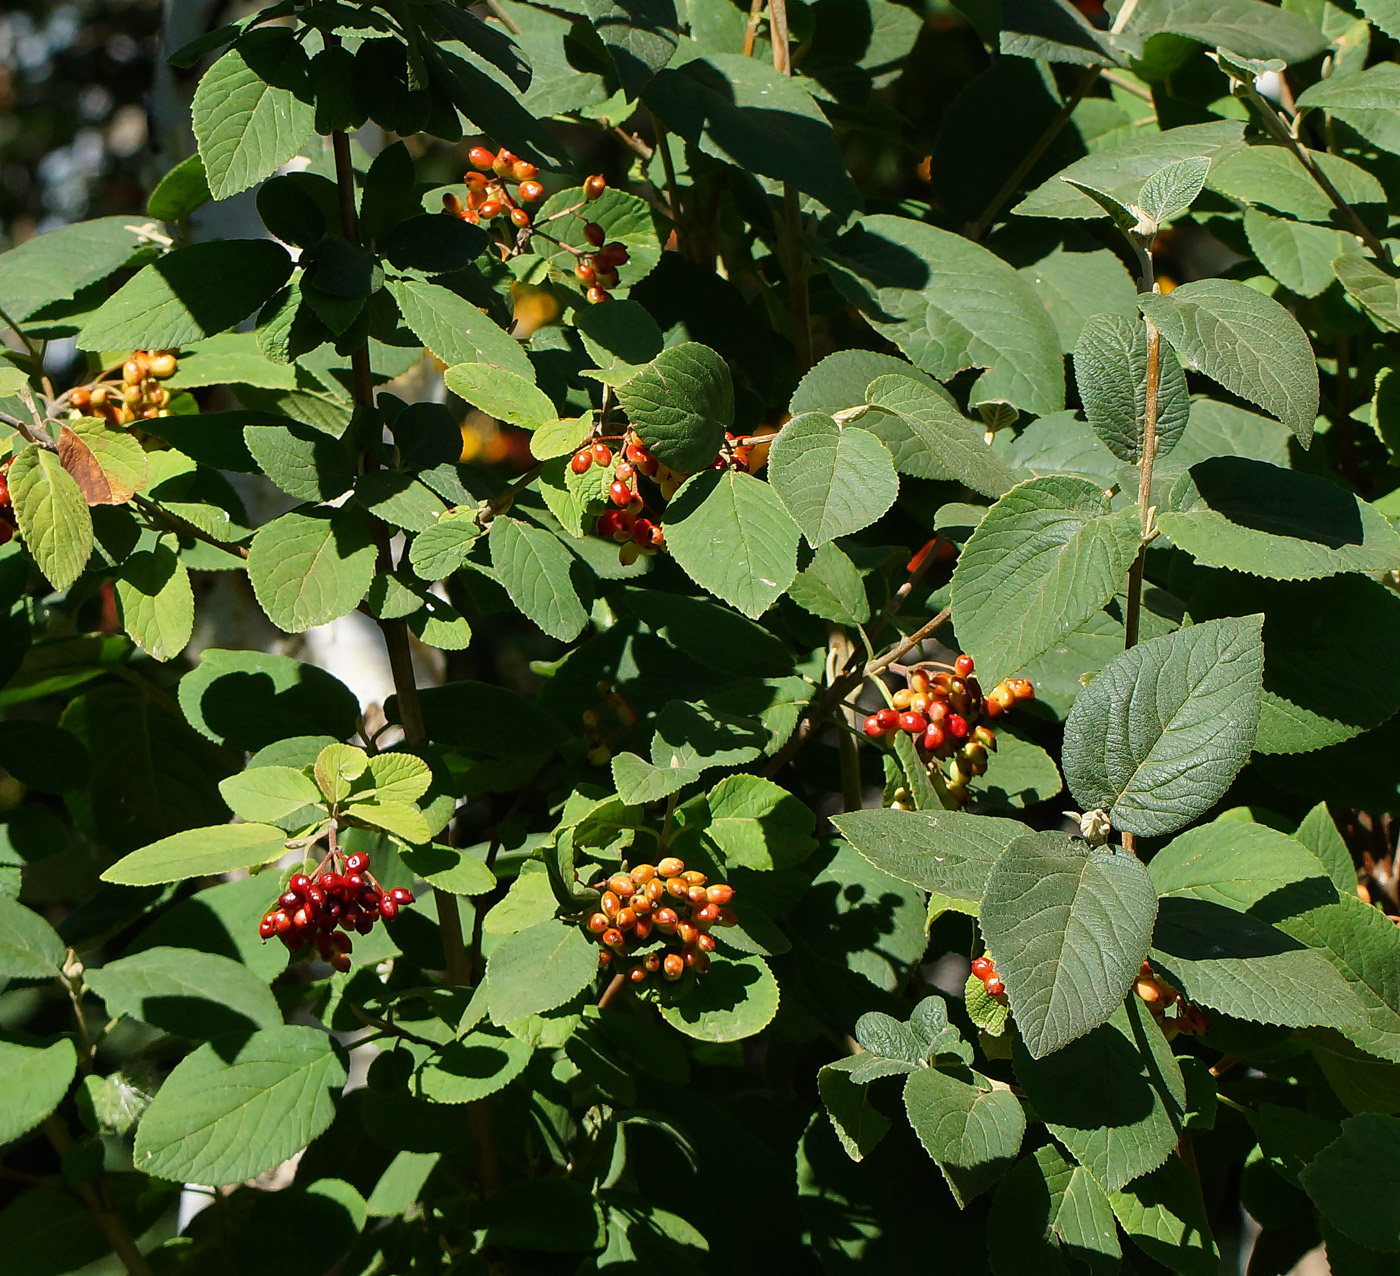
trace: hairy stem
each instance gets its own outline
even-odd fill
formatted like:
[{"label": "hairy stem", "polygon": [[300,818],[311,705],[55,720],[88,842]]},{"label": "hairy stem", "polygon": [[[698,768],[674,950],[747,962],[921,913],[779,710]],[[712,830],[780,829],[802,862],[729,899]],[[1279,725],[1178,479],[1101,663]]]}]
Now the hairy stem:
[{"label": "hairy stem", "polygon": [[1141,603],[1141,589],[1147,549],[1150,542],[1152,513],[1151,488],[1157,441],[1157,428],[1161,359],[1160,335],[1151,320],[1144,318],[1147,328],[1147,359],[1142,456],[1139,466],[1139,499],[1141,542],[1130,571],[1125,612],[1125,650],[1137,644],[1139,636]]}]

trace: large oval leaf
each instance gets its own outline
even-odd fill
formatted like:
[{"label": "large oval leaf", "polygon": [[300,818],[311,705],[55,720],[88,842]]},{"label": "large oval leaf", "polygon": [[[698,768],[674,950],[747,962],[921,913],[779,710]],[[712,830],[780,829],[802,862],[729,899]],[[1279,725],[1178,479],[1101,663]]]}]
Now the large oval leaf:
[{"label": "large oval leaf", "polygon": [[1111,600],[1122,586],[1141,539],[1136,510],[1113,511],[1102,488],[1087,480],[1065,476],[1046,476],[1016,486],[990,509],[962,551],[952,581],[953,621],[964,649],[974,655],[984,683],[1013,674],[1083,624]]},{"label": "large oval leaf", "polygon": [[347,614],[359,604],[373,580],[376,552],[365,515],[355,508],[295,510],[264,525],[253,538],[247,563],[249,578],[260,605],[275,625],[289,633],[299,633]]},{"label": "large oval leaf", "polygon": [[156,1177],[216,1186],[242,1183],[286,1161],[329,1126],[334,1115],[333,1095],[347,1079],[330,1037],[316,1028],[287,1026],[253,1033],[234,1051],[218,1051],[206,1044],[180,1062],[161,1087],[138,1127],[134,1152],[135,1167]]},{"label": "large oval leaf", "polygon": [[1250,755],[1259,725],[1263,666],[1262,617],[1254,616],[1205,622],[1138,645],[1112,660],[1083,691],[1066,721],[1062,765],[1068,785],[1083,810],[1108,810],[1114,827],[1143,836],[1156,836],[1176,831],[1206,812],[1224,793]]},{"label": "large oval leaf", "polygon": [[1306,447],[1311,441],[1320,397],[1317,366],[1307,334],[1283,305],[1235,280],[1207,279],[1186,284],[1165,295],[1141,295],[1138,305],[1182,359],[1232,392],[1267,410],[1288,426]]},{"label": "large oval leaf", "polygon": [[890,453],[879,439],[867,430],[853,427],[842,428],[832,418],[820,413],[808,413],[787,422],[769,453],[768,479],[813,548],[871,525],[889,509],[898,494],[899,482]]},{"label": "large oval leaf", "polygon": [[1033,1059],[1049,1054],[1104,1023],[1122,1001],[1149,950],[1157,907],[1156,891],[1144,865],[1132,854],[1107,848],[1094,849],[1061,833],[1027,834],[1012,842],[989,872],[979,914],[982,932],[1006,987],[1014,1018]]}]

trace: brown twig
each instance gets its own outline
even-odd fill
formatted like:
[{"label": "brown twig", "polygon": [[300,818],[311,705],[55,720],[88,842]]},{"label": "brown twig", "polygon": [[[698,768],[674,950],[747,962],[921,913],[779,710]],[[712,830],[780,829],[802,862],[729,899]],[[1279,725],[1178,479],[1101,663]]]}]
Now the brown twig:
[{"label": "brown twig", "polygon": [[[151,1268],[122,1216],[111,1205],[105,1173],[99,1170],[94,1179],[75,1188],[79,1198],[106,1241],[131,1276],[152,1276]],[[54,1112],[44,1119],[41,1127],[60,1158],[66,1155],[74,1148],[74,1141],[65,1122]]]},{"label": "brown twig", "polygon": [[758,27],[765,7],[766,0],[751,0],[750,8],[746,26],[743,49],[743,56],[752,57],[755,45]]},{"label": "brown twig", "polygon": [[194,524],[137,493],[131,497],[131,503],[149,517],[166,525],[169,530],[181,535],[185,535],[228,553],[246,559],[249,553],[248,547],[236,543],[220,541]]}]

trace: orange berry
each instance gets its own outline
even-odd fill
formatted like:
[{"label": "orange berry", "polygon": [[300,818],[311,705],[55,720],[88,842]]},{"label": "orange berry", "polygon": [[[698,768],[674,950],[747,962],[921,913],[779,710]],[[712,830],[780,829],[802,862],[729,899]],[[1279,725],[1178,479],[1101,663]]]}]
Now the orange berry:
[{"label": "orange berry", "polygon": [[469,162],[476,168],[484,172],[492,169],[496,157],[485,146],[476,146],[471,148],[468,154]]},{"label": "orange berry", "polygon": [[684,871],[684,863],[678,857],[664,857],[656,866],[656,871],[663,878],[675,877]]},{"label": "orange berry", "polygon": [[587,178],[583,186],[585,198],[591,200],[598,198],[606,188],[605,178],[600,174],[596,174]]}]

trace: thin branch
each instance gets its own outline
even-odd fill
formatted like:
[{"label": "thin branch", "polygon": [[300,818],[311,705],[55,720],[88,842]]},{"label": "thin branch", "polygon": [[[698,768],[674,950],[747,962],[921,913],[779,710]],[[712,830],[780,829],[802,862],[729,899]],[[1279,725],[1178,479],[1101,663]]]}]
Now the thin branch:
[{"label": "thin branch", "polygon": [[39,376],[47,396],[52,400],[55,396],[52,384],[43,368],[43,351],[29,336],[4,310],[0,308],[0,321],[10,328],[22,344],[32,363],[34,375]]},{"label": "thin branch", "polygon": [[131,502],[149,518],[163,525],[168,530],[181,535],[185,535],[226,552],[247,559],[249,551],[246,546],[230,542],[221,541],[182,517],[167,510],[155,502],[137,493],[132,495]]},{"label": "thin branch", "polygon": [[1351,232],[1359,238],[1377,261],[1388,267],[1393,265],[1390,252],[1354,209],[1341,195],[1331,181],[1318,165],[1310,150],[1299,139],[1271,102],[1260,94],[1253,84],[1237,82],[1236,92],[1254,105],[1272,136],[1291,151],[1314,181],[1341,215]]},{"label": "thin branch", "polygon": [[1016,192],[1022,182],[1058,136],[1080,102],[1099,77],[1101,67],[1093,66],[1084,69],[1079,80],[1060,110],[1007,179],[990,200],[977,219],[964,228],[965,236],[975,241],[983,237],[1007,200]]},{"label": "thin branch", "polygon": [[756,41],[757,32],[765,6],[766,0],[752,0],[746,25],[743,49],[743,56],[752,57]]},{"label": "thin branch", "polygon": [[[76,1189],[80,1199],[97,1227],[130,1276],[152,1276],[152,1271],[122,1216],[111,1206],[105,1173],[99,1170],[94,1178]],[[66,1123],[54,1112],[44,1119],[41,1128],[61,1158],[73,1149],[74,1141]]]}]

